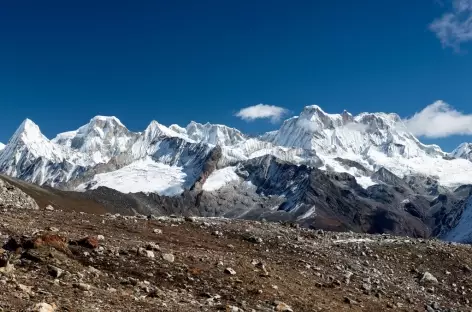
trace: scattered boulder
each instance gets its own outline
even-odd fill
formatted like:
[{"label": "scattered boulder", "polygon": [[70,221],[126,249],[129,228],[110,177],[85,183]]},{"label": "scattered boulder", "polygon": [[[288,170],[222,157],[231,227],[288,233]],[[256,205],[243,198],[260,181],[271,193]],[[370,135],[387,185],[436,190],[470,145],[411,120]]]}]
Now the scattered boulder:
[{"label": "scattered boulder", "polygon": [[97,238],[96,237],[88,236],[86,237],[71,243],[73,244],[87,248],[91,249],[95,249],[99,247],[99,243]]},{"label": "scattered boulder", "polygon": [[14,269],[14,268],[13,264],[12,264],[8,262],[4,265],[5,266],[0,267],[0,273],[8,274],[12,272]]},{"label": "scattered boulder", "polygon": [[91,289],[91,285],[84,283],[76,283],[78,284],[74,284],[74,287],[79,289],[83,291],[89,291]]},{"label": "scattered boulder", "polygon": [[47,303],[44,302],[36,304],[33,308],[32,308],[28,311],[33,312],[52,312],[56,311],[57,308],[56,307],[53,303],[53,305],[51,305]]},{"label": "scattered boulder", "polygon": [[51,247],[63,252],[68,252],[67,239],[57,234],[47,233],[39,235],[30,240],[25,241],[22,245],[26,249],[37,249],[43,247]]},{"label": "scattered boulder", "polygon": [[51,205],[47,205],[49,206],[46,206],[45,210],[52,211],[54,211],[55,210],[53,206]]},{"label": "scattered boulder", "polygon": [[160,250],[160,246],[157,244],[153,242],[151,242],[147,244],[146,247],[147,250],[159,251]]},{"label": "scattered boulder", "polygon": [[32,294],[33,293],[32,290],[32,286],[27,286],[22,284],[18,284],[17,287],[17,289],[23,292],[28,294]]},{"label": "scattered boulder", "polygon": [[353,299],[349,297],[344,297],[344,303],[352,305],[358,304],[356,303],[358,302]]},{"label": "scattered boulder", "polygon": [[290,306],[283,302],[279,301],[275,301],[274,303],[275,307],[275,311],[282,312],[293,312],[293,310]]},{"label": "scattered boulder", "polygon": [[427,272],[426,271],[423,275],[423,276],[420,281],[420,283],[425,284],[430,283],[435,284],[439,283],[438,282],[437,278],[432,275],[431,273]]},{"label": "scattered boulder", "polygon": [[226,268],[224,272],[227,274],[232,275],[236,275],[236,271],[233,269],[229,267],[227,268]]},{"label": "scattered boulder", "polygon": [[138,251],[139,254],[148,258],[155,258],[155,255],[153,251],[152,250],[148,250],[143,248],[139,248]]},{"label": "scattered boulder", "polygon": [[52,265],[48,265],[48,271],[51,276],[55,278],[59,278],[60,277],[64,274],[64,270],[61,269],[57,267]]},{"label": "scattered boulder", "polygon": [[162,256],[163,259],[168,262],[173,263],[175,260],[175,256],[173,254],[169,253],[164,253]]},{"label": "scattered boulder", "polygon": [[21,240],[14,237],[10,237],[6,243],[4,244],[2,248],[7,251],[14,252],[18,252],[19,250],[22,246]]},{"label": "scattered boulder", "polygon": [[250,235],[246,235],[243,237],[246,241],[256,244],[261,244],[263,242],[262,238],[256,236]]}]

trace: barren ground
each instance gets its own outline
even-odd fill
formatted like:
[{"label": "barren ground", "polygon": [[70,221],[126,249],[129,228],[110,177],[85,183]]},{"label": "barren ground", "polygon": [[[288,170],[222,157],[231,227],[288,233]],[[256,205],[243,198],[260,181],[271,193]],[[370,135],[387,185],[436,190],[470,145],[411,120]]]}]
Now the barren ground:
[{"label": "barren ground", "polygon": [[[114,215],[100,215],[63,211],[5,209],[0,215],[0,240],[5,249],[0,249],[0,258],[11,260],[0,262],[0,311],[30,311],[37,303],[47,303],[58,311],[387,311],[472,311],[472,246],[449,244],[434,240],[420,240],[397,237],[348,233],[331,233],[298,228],[290,225],[234,220],[194,218],[166,218],[126,217]],[[85,246],[70,243],[88,236],[94,245],[98,236],[98,246]],[[433,281],[421,280],[427,271],[433,275]],[[58,278],[57,268],[64,271]]]}]

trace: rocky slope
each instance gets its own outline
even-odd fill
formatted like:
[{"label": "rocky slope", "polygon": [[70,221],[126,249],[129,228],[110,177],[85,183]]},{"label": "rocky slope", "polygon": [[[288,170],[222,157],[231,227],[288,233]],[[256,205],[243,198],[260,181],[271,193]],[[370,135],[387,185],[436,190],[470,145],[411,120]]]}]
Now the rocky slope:
[{"label": "rocky slope", "polygon": [[13,311],[227,311],[470,311],[472,287],[472,246],[444,243],[439,241],[348,233],[332,233],[298,227],[292,224],[283,224],[213,218],[168,218],[125,217],[110,214],[100,215],[54,210],[25,210],[18,207],[3,209],[0,234],[0,310]]},{"label": "rocky slope", "polygon": [[40,209],[36,202],[33,198],[29,196],[18,188],[0,178],[0,208],[10,208],[33,209]]}]

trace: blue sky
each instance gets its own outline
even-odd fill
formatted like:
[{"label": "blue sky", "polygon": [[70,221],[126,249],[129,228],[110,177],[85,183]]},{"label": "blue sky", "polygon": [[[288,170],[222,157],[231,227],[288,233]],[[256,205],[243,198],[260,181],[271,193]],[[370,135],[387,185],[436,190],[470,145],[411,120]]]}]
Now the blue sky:
[{"label": "blue sky", "polygon": [[236,127],[247,133],[258,133],[275,129],[277,125],[264,118],[248,122],[234,116],[240,109],[260,103],[282,107],[297,115],[305,105],[318,104],[327,112],[341,112],[345,109],[355,114],[364,111],[396,112],[406,119],[439,99],[451,105],[446,111],[454,109],[463,114],[437,120],[438,126],[456,123],[454,117],[460,116],[462,126],[446,130],[447,137],[423,139],[428,143],[436,142],[449,151],[463,141],[472,141],[472,136],[457,136],[456,133],[471,133],[472,91],[470,76],[472,72],[471,29],[460,20],[472,13],[471,0],[442,1],[415,0],[391,2],[366,0],[362,1],[337,0],[327,1],[244,0],[160,1],[48,1],[3,1],[0,5],[0,139],[4,144],[26,116],[39,124],[44,134],[50,138],[59,132],[78,128],[95,115],[116,115],[130,130],[141,131],[154,119],[166,125],[174,123],[185,125],[190,121],[221,123]]}]

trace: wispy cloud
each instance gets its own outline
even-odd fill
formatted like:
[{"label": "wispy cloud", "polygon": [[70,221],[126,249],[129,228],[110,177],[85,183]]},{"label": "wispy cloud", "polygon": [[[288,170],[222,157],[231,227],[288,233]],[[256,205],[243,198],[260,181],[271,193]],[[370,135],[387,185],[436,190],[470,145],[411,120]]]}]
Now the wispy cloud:
[{"label": "wispy cloud", "polygon": [[288,110],[284,108],[272,105],[262,104],[258,104],[253,106],[247,107],[242,109],[234,115],[246,121],[252,121],[258,119],[269,119],[273,122],[278,122],[286,113],[287,115]]},{"label": "wispy cloud", "polygon": [[452,0],[452,6],[450,11],[442,15],[442,17],[435,19],[429,26],[430,30],[434,32],[441,42],[444,47],[452,47],[455,51],[460,51],[460,45],[465,42],[472,41],[472,0]]},{"label": "wispy cloud", "polygon": [[443,101],[438,101],[426,107],[409,119],[405,120],[406,127],[415,135],[431,138],[442,138],[454,135],[472,135],[472,114],[464,114],[458,111]]}]

